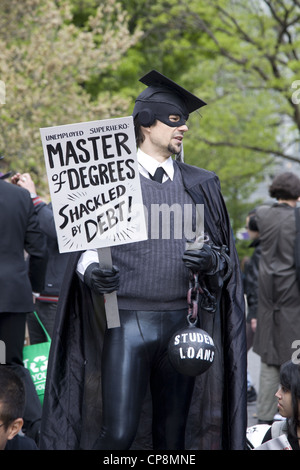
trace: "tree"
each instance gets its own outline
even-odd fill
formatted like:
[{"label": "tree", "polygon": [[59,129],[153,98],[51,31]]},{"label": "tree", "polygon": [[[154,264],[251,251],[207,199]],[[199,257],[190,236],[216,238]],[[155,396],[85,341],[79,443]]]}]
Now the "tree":
[{"label": "tree", "polygon": [[249,208],[248,197],[262,178],[266,168],[273,166],[280,158],[300,162],[297,147],[299,140],[299,119],[298,90],[300,86],[299,37],[300,2],[296,0],[213,0],[209,2],[198,0],[179,0],[175,3],[170,0],[155,0],[149,5],[147,0],[138,1],[145,14],[139,15],[135,0],[126,1],[127,8],[131,15],[131,27],[139,25],[144,32],[143,37],[133,49],[143,49],[142,70],[148,64],[171,77],[206,101],[208,105],[201,109],[201,115],[192,115],[189,120],[190,133],[185,140],[185,153],[187,162],[213,170],[219,175],[235,231],[240,227]]},{"label": "tree", "polygon": [[[299,155],[290,155],[289,148],[299,142],[300,120],[299,100],[300,96],[300,65],[299,59],[300,49],[300,2],[296,0],[254,0],[250,2],[243,0],[214,0],[207,2],[196,0],[180,0],[175,4],[171,0],[153,1],[145,16],[136,18],[135,23],[140,25],[144,31],[143,45],[152,63],[158,64],[161,70],[167,70],[174,76],[182,77],[196,91],[202,92],[213,103],[224,101],[226,105],[233,104],[235,116],[241,124],[254,118],[258,110],[259,127],[276,127],[277,139],[263,144],[266,135],[259,132],[263,137],[262,141],[254,142],[251,133],[248,139],[241,133],[241,140],[233,141],[227,133],[227,139],[203,139],[207,144],[248,150],[300,161]],[[135,10],[136,1],[127,2],[129,12]],[[285,126],[286,139],[278,130]],[[241,104],[238,110],[236,97]],[[262,108],[268,107],[263,115]],[[239,135],[233,134],[237,140]],[[247,104],[246,109],[241,106]],[[249,109],[253,112],[249,116]]]},{"label": "tree", "polygon": [[[99,79],[106,69],[116,67],[124,52],[135,43],[139,36],[138,32],[129,33],[127,16],[116,0],[109,0],[100,5],[88,19],[83,28],[74,24],[72,12],[73,5],[70,0],[64,0],[57,2],[50,0],[2,0],[0,22],[0,79],[6,84],[6,103],[0,109],[0,154],[5,155],[5,165],[11,169],[21,171],[30,171],[36,173],[36,182],[41,184],[45,174],[43,154],[39,132],[39,128],[70,123],[107,118],[123,115],[128,106],[128,101],[116,93],[112,94],[107,90],[94,97],[89,93],[87,84],[91,77],[96,75]],[[90,2],[82,0],[81,4]]]},{"label": "tree", "polygon": [[[273,155],[300,162],[299,155],[290,154],[289,149],[299,142],[300,122],[300,112],[297,100],[293,88],[296,80],[300,75],[300,65],[299,61],[300,47],[299,35],[300,3],[296,0],[257,0],[250,2],[235,0],[229,1],[215,0],[209,3],[213,17],[207,10],[197,11],[184,2],[185,18],[192,23],[194,28],[199,28],[209,38],[208,47],[221,62],[223,70],[223,77],[227,73],[231,77],[239,77],[234,81],[240,93],[248,94],[249,98],[258,102],[262,109],[267,103],[267,112],[260,114],[259,124],[263,127],[276,127],[276,139],[272,142],[264,142],[265,132],[261,142],[259,138],[253,139],[252,133],[247,140],[242,134],[240,140],[237,134],[237,140],[227,139],[206,140],[207,144],[228,146],[232,148],[243,148],[269,155]],[[244,123],[248,112],[240,115]],[[285,133],[281,132],[284,126]]]}]

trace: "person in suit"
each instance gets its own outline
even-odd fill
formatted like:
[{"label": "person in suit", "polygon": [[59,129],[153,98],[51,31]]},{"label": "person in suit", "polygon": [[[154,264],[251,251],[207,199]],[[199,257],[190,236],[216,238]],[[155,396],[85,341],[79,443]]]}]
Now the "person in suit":
[{"label": "person in suit", "polygon": [[[66,267],[69,257],[69,253],[60,253],[58,248],[57,235],[54,218],[52,203],[46,204],[37,193],[36,186],[29,173],[16,173],[11,179],[12,183],[26,189],[30,193],[33,205],[38,218],[41,231],[46,235],[48,259],[44,285],[35,301],[35,310],[48,333],[52,338],[54,322],[59,298],[59,293]],[[34,313],[30,313],[27,318],[30,341],[32,345],[46,341],[45,334],[35,317]]]},{"label": "person in suit", "polygon": [[260,356],[261,361],[258,398],[257,405],[257,416],[259,424],[272,424],[277,411],[277,401],[275,396],[280,380],[280,367],[292,357],[294,350],[294,342],[299,339],[300,325],[299,309],[300,295],[300,287],[297,281],[297,274],[295,262],[296,231],[295,210],[300,194],[300,178],[292,172],[284,172],[275,176],[269,188],[269,196],[277,200],[274,204],[260,206],[256,211],[256,221],[260,233],[261,253],[259,264],[257,321],[254,338],[253,351]]},{"label": "person in suit", "polygon": [[[25,384],[26,396],[26,403],[24,415],[25,432],[37,440],[38,436],[42,409],[29,372],[23,365],[23,350],[25,333],[26,315],[34,310],[33,297],[33,292],[39,293],[43,286],[47,259],[45,238],[40,229],[30,195],[27,190],[18,187],[0,178],[0,316],[0,339],[5,343],[5,362],[21,377]],[[29,254],[29,261],[27,265],[24,253]]]}]

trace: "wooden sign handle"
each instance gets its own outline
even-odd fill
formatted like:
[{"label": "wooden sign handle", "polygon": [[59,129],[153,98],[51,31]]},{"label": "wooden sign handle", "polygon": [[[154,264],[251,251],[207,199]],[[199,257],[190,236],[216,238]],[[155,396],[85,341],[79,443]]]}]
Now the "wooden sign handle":
[{"label": "wooden sign handle", "polygon": [[[119,327],[120,325],[119,311],[118,307],[117,296],[116,291],[105,295],[104,294],[106,316],[107,322],[107,327],[112,328]],[[112,262],[111,251],[110,247],[106,247],[97,249],[98,254],[99,264],[101,268],[112,268]]]}]

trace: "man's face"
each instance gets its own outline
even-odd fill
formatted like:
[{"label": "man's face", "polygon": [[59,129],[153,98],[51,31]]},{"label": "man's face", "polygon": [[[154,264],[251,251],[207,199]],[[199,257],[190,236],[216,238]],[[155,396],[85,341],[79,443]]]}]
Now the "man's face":
[{"label": "man's face", "polygon": [[[180,152],[184,135],[184,133],[188,131],[188,128],[186,124],[182,124],[177,127],[169,126],[162,122],[158,120],[149,128],[149,141],[152,147],[152,152],[153,152],[166,158],[173,154],[176,154]],[[169,115],[169,120],[174,124],[180,120],[180,115]]]}]

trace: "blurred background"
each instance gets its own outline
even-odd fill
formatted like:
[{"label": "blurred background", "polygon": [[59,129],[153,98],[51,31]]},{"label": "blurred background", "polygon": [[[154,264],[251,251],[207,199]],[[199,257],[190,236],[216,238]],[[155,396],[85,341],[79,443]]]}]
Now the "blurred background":
[{"label": "blurred background", "polygon": [[268,200],[268,185],[276,173],[289,170],[299,174],[300,86],[300,2],[296,0],[213,0],[209,2],[200,0],[150,0],[0,0],[0,81],[5,84],[5,101],[0,99],[0,155],[6,156],[1,162],[1,171],[29,171],[44,198],[49,197],[39,128],[131,115],[135,98],[145,87],[137,80],[151,69],[156,69],[206,101],[208,105],[189,117],[189,131],[185,139],[184,153],[186,162],[216,172],[220,179],[222,190],[229,212],[240,258],[251,253],[244,228],[247,212],[257,205]]}]

